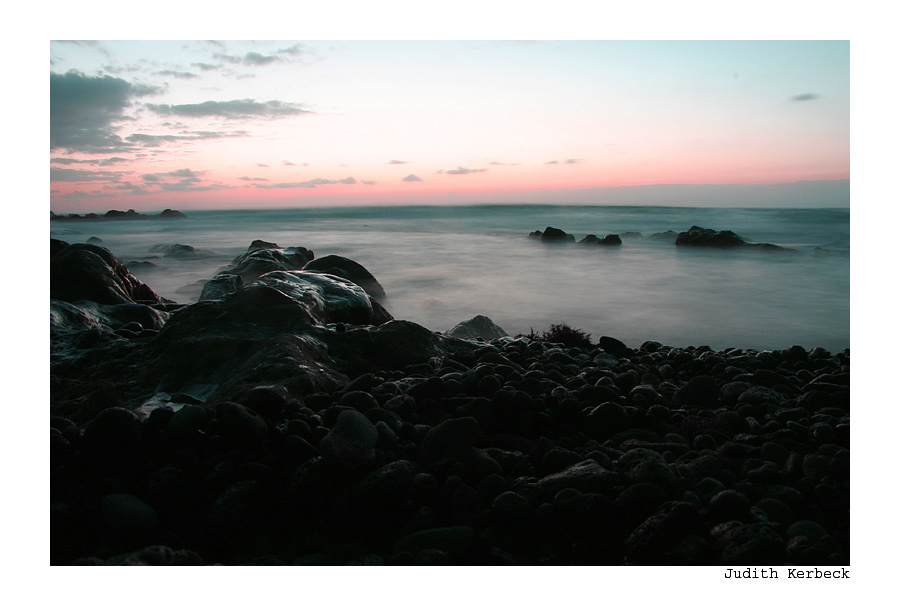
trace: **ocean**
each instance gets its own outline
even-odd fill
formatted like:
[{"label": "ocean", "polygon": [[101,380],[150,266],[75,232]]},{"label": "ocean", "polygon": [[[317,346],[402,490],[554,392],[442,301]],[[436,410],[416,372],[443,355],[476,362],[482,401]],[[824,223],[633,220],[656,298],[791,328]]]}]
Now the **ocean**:
[{"label": "ocean", "polygon": [[[645,206],[482,205],[478,206],[384,206],[253,210],[185,211],[188,220],[152,221],[50,221],[51,236],[74,244],[95,237],[160,295],[180,303],[196,302],[202,284],[257,239],[310,249],[319,257],[331,254],[347,257],[365,266],[384,287],[392,315],[442,332],[476,315],[486,315],[511,335],[548,330],[551,324],[564,323],[589,333],[594,341],[607,334],[635,348],[648,339],[679,347],[707,345],[713,348],[778,349],[791,346],[822,347],[834,353],[850,347],[850,209],[699,208]],[[711,249],[675,247],[674,242],[650,237],[658,232],[688,230],[691,226],[734,231],[749,242],[765,242],[793,249],[789,252],[757,248]],[[576,236],[620,234],[622,246],[548,245],[527,236],[552,225]],[[198,251],[190,257],[166,257],[150,249],[160,244],[187,244]],[[148,260],[153,266],[133,264]]]}]

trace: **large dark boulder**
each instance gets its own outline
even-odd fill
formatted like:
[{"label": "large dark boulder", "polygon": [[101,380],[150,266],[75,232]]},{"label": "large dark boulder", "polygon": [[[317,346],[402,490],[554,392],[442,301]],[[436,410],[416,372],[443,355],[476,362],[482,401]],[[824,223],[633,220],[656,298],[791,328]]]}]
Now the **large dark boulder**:
[{"label": "large dark boulder", "polygon": [[540,240],[543,242],[555,243],[572,242],[576,241],[574,235],[566,233],[565,231],[549,226],[542,232],[540,232]]},{"label": "large dark boulder", "polygon": [[50,294],[51,298],[72,302],[87,300],[105,304],[133,303],[138,301],[158,304],[162,302],[160,298],[152,289],[132,275],[128,270],[108,249],[90,244],[72,244],[65,247],[51,243],[51,251],[56,247],[57,252],[52,255],[50,262],[51,283]]},{"label": "large dark boulder", "polygon": [[300,270],[315,257],[313,252],[303,247],[290,247],[282,249],[272,248],[254,248],[254,244],[259,246],[262,241],[254,241],[249,250],[235,258],[230,265],[220,270],[217,275],[227,274],[240,276],[245,284],[250,284],[266,273],[273,271],[285,271]]},{"label": "large dark boulder", "polygon": [[370,372],[382,370],[401,370],[413,364],[427,363],[433,358],[443,358],[442,338],[426,328],[412,322],[394,320],[378,326],[360,327],[342,332],[331,333],[328,337],[328,347],[329,353],[347,375],[354,377]]},{"label": "large dark boulder", "polygon": [[718,231],[696,226],[692,226],[689,230],[679,233],[675,241],[676,246],[695,246],[718,247],[724,248],[729,247],[742,246],[747,243],[742,238],[730,230]]},{"label": "large dark boulder", "polygon": [[148,371],[163,391],[191,393],[203,385],[208,395],[220,398],[259,384],[287,385],[290,392],[312,392],[328,388],[333,389],[348,380],[332,368],[333,364],[319,338],[320,333],[327,333],[303,301],[286,294],[272,285],[257,283],[219,299],[199,302],[173,313],[154,341],[151,352],[153,359]]},{"label": "large dark boulder", "polygon": [[311,260],[303,267],[303,271],[332,275],[348,280],[361,287],[370,297],[383,303],[386,299],[385,291],[372,274],[360,264],[350,259],[335,255],[329,255]]},{"label": "large dark boulder", "polygon": [[224,274],[218,274],[212,279],[206,282],[203,286],[199,297],[199,301],[205,301],[218,299],[241,289],[244,285],[243,280],[240,275]]},{"label": "large dark boulder", "polygon": [[303,303],[314,319],[322,323],[343,322],[358,325],[367,325],[375,323],[375,315],[370,298],[362,288],[349,280],[332,275],[303,271],[274,271],[266,274],[258,279],[257,283],[267,285]]}]

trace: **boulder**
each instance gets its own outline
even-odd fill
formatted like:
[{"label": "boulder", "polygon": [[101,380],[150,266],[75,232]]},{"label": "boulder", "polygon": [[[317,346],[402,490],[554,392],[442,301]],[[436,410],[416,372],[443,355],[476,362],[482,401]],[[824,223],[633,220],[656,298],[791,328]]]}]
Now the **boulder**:
[{"label": "boulder", "polygon": [[204,284],[199,297],[199,301],[205,301],[219,299],[225,296],[241,289],[244,285],[243,280],[240,275],[224,274],[219,274]]},{"label": "boulder", "polygon": [[[129,271],[108,249],[90,244],[72,244],[65,247],[56,246],[57,251],[50,259],[50,298],[71,302],[85,300],[108,304],[132,303],[140,301],[158,304],[163,301],[152,289],[132,275]],[[55,247],[51,244],[51,251]]]},{"label": "boulder", "polygon": [[374,449],[378,440],[378,431],[365,415],[355,410],[344,410],[338,416],[335,424],[321,442],[321,450],[323,454],[334,459],[342,467],[353,469],[361,467],[374,459]]},{"label": "boulder", "polygon": [[[235,258],[230,265],[220,270],[216,275],[227,274],[240,276],[245,284],[250,284],[264,274],[273,271],[289,271],[302,269],[306,264],[314,259],[314,253],[303,247],[290,247],[281,249],[253,247],[252,243],[250,249],[245,253]],[[260,241],[253,241],[259,246]]]},{"label": "boulder", "polygon": [[676,246],[694,246],[717,247],[723,248],[728,247],[742,246],[747,243],[742,238],[730,230],[718,231],[710,229],[693,226],[688,230],[678,234],[675,241]]},{"label": "boulder", "polygon": [[304,304],[314,319],[324,324],[338,322],[343,322],[356,325],[371,325],[375,319],[375,315],[370,298],[362,288],[349,280],[331,275],[317,273],[305,271],[277,271],[269,272],[258,279],[257,283],[269,286]]},{"label": "boulder", "polygon": [[445,333],[448,336],[457,338],[474,340],[481,339],[488,342],[492,339],[509,336],[502,328],[498,326],[487,316],[477,315],[471,319],[458,324]]},{"label": "boulder", "polygon": [[383,303],[386,299],[385,291],[375,278],[365,267],[350,259],[335,255],[329,255],[311,260],[303,267],[303,271],[333,275],[348,280],[361,287],[370,297]]},{"label": "boulder", "polygon": [[551,227],[548,226],[541,234],[539,237],[542,242],[556,243],[569,242],[575,242],[575,236],[557,228]]},{"label": "boulder", "polygon": [[393,320],[377,326],[355,327],[342,332],[335,332],[327,335],[329,355],[336,361],[343,372],[354,378],[366,373],[387,370],[401,370],[411,365],[431,362],[432,358],[444,359],[445,354],[442,348],[443,342],[442,338],[426,328],[412,322]]}]

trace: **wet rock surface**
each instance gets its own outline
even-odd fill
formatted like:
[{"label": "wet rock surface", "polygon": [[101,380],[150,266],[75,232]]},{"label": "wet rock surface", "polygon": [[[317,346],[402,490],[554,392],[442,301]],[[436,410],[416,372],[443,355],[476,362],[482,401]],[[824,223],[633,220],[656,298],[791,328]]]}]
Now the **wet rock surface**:
[{"label": "wet rock surface", "polygon": [[[51,300],[51,563],[89,565],[267,564],[526,565],[829,565],[850,563],[850,350],[835,353],[799,347],[773,351],[671,347],[651,340],[634,347],[608,336],[595,345],[574,347],[522,337],[438,334],[408,321],[377,318],[369,292],[351,278],[302,270],[303,266],[258,276],[193,305],[173,306],[150,298],[95,299]],[[101,275],[116,275],[114,260],[89,251],[105,263],[91,266]],[[250,252],[286,251],[258,243]],[[57,256],[73,247],[50,243]]]}]

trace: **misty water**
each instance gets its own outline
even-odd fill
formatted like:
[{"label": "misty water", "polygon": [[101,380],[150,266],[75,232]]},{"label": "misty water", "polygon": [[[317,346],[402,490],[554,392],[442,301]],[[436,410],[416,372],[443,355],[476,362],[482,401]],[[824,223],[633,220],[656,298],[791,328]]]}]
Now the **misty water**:
[{"label": "misty water", "polygon": [[[351,258],[366,267],[384,287],[393,317],[418,323],[442,332],[478,314],[487,315],[511,335],[546,330],[551,324],[566,323],[590,333],[594,340],[608,334],[635,348],[648,339],[671,345],[776,349],[798,344],[808,348],[820,346],[834,352],[850,347],[850,209],[762,209],[521,205],[484,206],[350,207],[309,209],[189,211],[187,220],[155,221],[51,221],[51,236],[74,244],[95,236],[140,278],[162,296],[180,303],[195,302],[201,285],[257,239],[311,249],[317,257],[333,254]],[[735,232],[751,242],[765,242],[791,248],[792,252],[747,248],[725,250],[675,247],[673,240],[654,240],[651,235],[669,230],[683,232],[693,225]],[[580,239],[587,235],[621,234],[623,246],[548,245],[528,237],[529,232],[551,226],[562,229]],[[196,258],[165,257],[149,251],[158,244],[184,244],[197,248]],[[134,266],[134,261],[151,261],[153,268]]]}]

